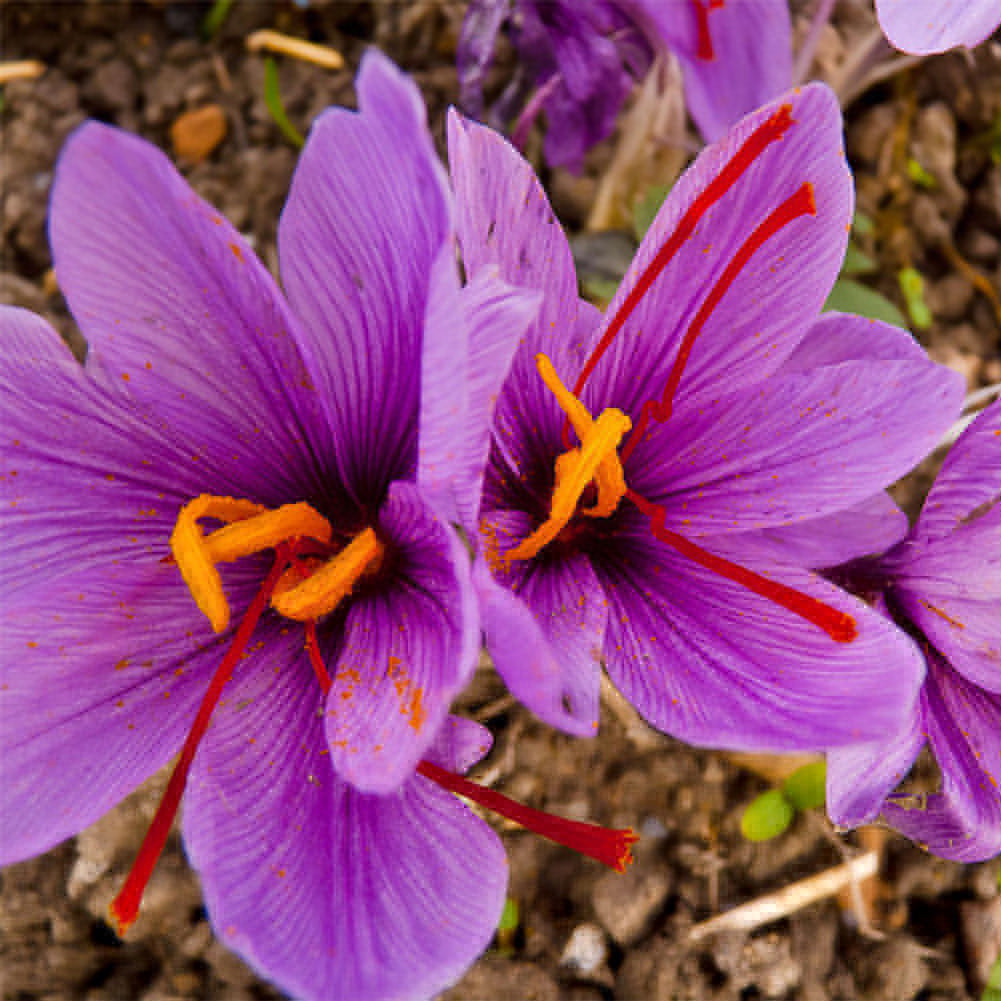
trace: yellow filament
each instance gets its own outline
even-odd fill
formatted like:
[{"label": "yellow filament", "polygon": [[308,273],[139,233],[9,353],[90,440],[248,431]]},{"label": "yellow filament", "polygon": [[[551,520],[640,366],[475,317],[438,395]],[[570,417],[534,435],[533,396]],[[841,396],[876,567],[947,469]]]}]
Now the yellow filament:
[{"label": "yellow filament", "polygon": [[346,547],[320,567],[305,580],[288,590],[276,591],[272,598],[272,606],[285,617],[299,621],[310,621],[327,614],[349,595],[360,578],[379,564],[385,548],[371,528],[366,528],[352,539]]},{"label": "yellow filament", "polygon": [[[325,543],[331,538],[332,530],[328,522],[306,503],[290,504],[274,510],[246,500],[201,494],[181,509],[170,540],[171,549],[176,563],[198,607],[206,615],[215,633],[223,632],[229,626],[230,612],[216,563],[227,562],[270,548],[295,537],[309,537]],[[212,518],[226,523],[224,527],[206,537],[198,524],[200,518]]]},{"label": "yellow filament", "polygon": [[581,445],[562,454],[556,459],[555,482],[549,518],[517,546],[507,551],[503,556],[508,560],[530,558],[555,539],[573,516],[583,492],[592,481],[597,487],[597,503],[581,512],[588,516],[605,517],[613,513],[626,490],[625,478],[617,451],[619,444],[632,425],[630,418],[617,408],[607,408],[594,421],[581,402],[562,384],[550,360],[542,353],[535,358],[540,375],[566,414],[581,441]]}]

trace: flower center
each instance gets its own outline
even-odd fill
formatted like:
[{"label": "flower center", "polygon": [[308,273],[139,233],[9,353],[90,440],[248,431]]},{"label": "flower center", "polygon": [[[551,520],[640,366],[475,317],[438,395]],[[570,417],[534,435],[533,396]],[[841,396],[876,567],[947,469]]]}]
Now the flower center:
[{"label": "flower center", "polygon": [[616,408],[605,408],[595,421],[580,400],[564,386],[547,356],[540,354],[535,357],[539,374],[566,414],[581,442],[579,447],[569,449],[558,456],[555,463],[555,482],[549,516],[540,526],[519,544],[503,554],[506,561],[532,558],[557,537],[574,515],[585,489],[593,482],[598,493],[594,505],[581,510],[582,514],[591,517],[607,517],[613,513],[627,490],[624,474],[617,450],[622,438],[633,427],[630,418]]},{"label": "flower center", "polygon": [[[121,936],[137,918],[141,898],[166,841],[184,791],[191,764],[227,682],[247,650],[255,628],[269,605],[283,617],[304,623],[306,651],[324,693],[332,684],[319,650],[315,620],[331,612],[349,594],[361,578],[379,570],[386,549],[370,527],[355,535],[340,552],[330,543],[334,532],[329,522],[304,501],[271,509],[247,500],[201,494],[181,508],[170,542],[174,559],[194,599],[217,634],[229,627],[230,611],[216,564],[229,562],[270,549],[276,553],[272,566],[234,633],[233,640],[211,680],[170,777],[167,788],[122,889],[110,905],[110,914]],[[204,517],[225,523],[222,527],[205,536],[198,522]]]},{"label": "flower center", "polygon": [[[284,617],[302,622],[314,621],[332,611],[350,593],[360,578],[379,569],[385,550],[372,528],[367,527],[338,552],[329,544],[334,531],[327,520],[304,501],[270,509],[246,500],[201,494],[182,508],[171,537],[172,554],[194,599],[217,633],[227,630],[231,614],[216,564],[232,561],[300,539],[315,543],[315,553],[299,552],[273,588],[271,606]],[[203,517],[225,522],[223,527],[206,536],[197,522]]]}]

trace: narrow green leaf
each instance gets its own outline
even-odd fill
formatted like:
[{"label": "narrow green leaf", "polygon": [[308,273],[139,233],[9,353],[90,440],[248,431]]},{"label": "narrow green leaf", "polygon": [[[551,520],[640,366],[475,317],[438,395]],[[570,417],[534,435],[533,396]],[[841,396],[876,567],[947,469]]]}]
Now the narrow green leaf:
[{"label": "narrow green leaf", "polygon": [[916,159],[912,157],[908,159],[906,168],[909,178],[918,186],[930,190],[937,187],[937,179]]},{"label": "narrow green leaf", "polygon": [[233,6],[234,0],[216,0],[205,16],[201,26],[201,33],[204,40],[211,40],[221,27]]},{"label": "narrow green leaf", "polygon": [[633,226],[635,234],[638,240],[642,240],[659,211],[671,189],[671,185],[656,185],[649,188],[636,205],[633,214]]},{"label": "narrow green leaf", "polygon": [[520,914],[517,902],[513,897],[506,898],[498,926],[498,933],[509,933],[515,931],[519,927],[520,921]]},{"label": "narrow green leaf", "polygon": [[839,279],[835,283],[824,309],[856,314],[889,323],[906,328],[907,322],[904,316],[894,304],[876,291],[858,282],[848,279]]},{"label": "narrow green leaf", "polygon": [[305,145],[305,140],[288,118],[280,95],[278,71],[275,61],[270,57],[265,60],[264,96],[267,108],[281,131],[291,144],[301,149]]},{"label": "narrow green leaf", "polygon": [[918,329],[924,330],[929,328],[932,323],[932,314],[924,300],[924,280],[921,274],[914,268],[905,268],[898,273],[898,281],[914,326]]},{"label": "narrow green leaf", "polygon": [[855,243],[849,242],[841,268],[841,275],[848,275],[872,273],[878,270],[878,266],[875,260],[858,248]]},{"label": "narrow green leaf", "polygon": [[990,971],[988,982],[982,995],[980,1001],[1001,1001],[1001,955],[994,962]]},{"label": "narrow green leaf", "polygon": [[853,217],[852,229],[854,233],[860,236],[868,235],[874,231],[875,225],[872,219],[865,213],[860,210],[856,210]]},{"label": "narrow green leaf", "polygon": [[771,789],[760,795],[746,808],[741,818],[741,830],[745,838],[751,841],[762,841],[770,839],[784,832],[790,824],[795,814],[794,808],[779,789]]},{"label": "narrow green leaf", "polygon": [[826,796],[826,763],[822,760],[802,766],[787,777],[782,786],[782,791],[786,799],[798,810],[813,809],[824,805]]}]

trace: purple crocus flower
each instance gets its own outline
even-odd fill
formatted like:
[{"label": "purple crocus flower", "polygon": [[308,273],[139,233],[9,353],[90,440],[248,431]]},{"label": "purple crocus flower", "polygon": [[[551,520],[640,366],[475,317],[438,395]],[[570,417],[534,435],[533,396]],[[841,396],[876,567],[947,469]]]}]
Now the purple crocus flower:
[{"label": "purple crocus flower", "polygon": [[[964,391],[960,376],[931,363],[906,333],[853,316],[818,316],[842,260],[852,211],[851,179],[844,159],[840,112],[829,88],[812,84],[750,115],[718,145],[706,149],[672,190],[605,315],[578,299],[570,248],[530,167],[502,137],[453,113],[449,126],[450,161],[457,198],[459,240],[468,276],[496,268],[504,280],[543,292],[541,310],[515,355],[497,402],[491,452],[479,500],[466,527],[481,543],[474,574],[488,648],[511,690],[543,718],[574,733],[591,734],[597,726],[599,657],[614,682],[653,725],[692,743],[777,750],[831,747],[883,732],[913,705],[924,669],[910,640],[860,601],[789,560],[779,563],[780,541],[762,535],[784,531],[787,551],[802,551],[801,526],[822,515],[827,536],[814,549],[864,554],[899,528],[863,502],[925,455],[956,414]],[[864,528],[857,541],[844,533]]]},{"label": "purple crocus flower", "polygon": [[545,109],[548,124],[544,150],[548,163],[579,171],[585,151],[611,133],[617,114],[636,80],[645,74],[657,52],[672,51],[682,63],[688,107],[706,141],[715,141],[742,116],[788,88],[791,83],[791,29],[787,4],[770,0],[536,0],[472,0],[463,25],[457,56],[463,108],[477,118],[483,115],[482,85],[501,28],[507,20],[522,65],[491,114],[491,123],[503,126],[517,118],[513,133],[519,146],[536,114]]},{"label": "purple crocus flower", "polygon": [[[882,815],[887,822],[937,855],[963,862],[983,860],[1001,853],[1001,626],[997,609],[1001,608],[1001,401],[997,401],[980,414],[952,448],[912,530],[884,555],[842,566],[834,576],[868,596],[887,615],[912,634],[926,657],[928,672],[918,703],[890,735],[862,746],[834,751],[828,760],[828,807],[833,820],[851,827]],[[892,792],[927,742],[941,769],[941,791],[920,797]]]},{"label": "purple crocus flower", "polygon": [[883,32],[894,47],[908,53],[923,55],[939,53],[958,46],[973,47],[981,43],[995,31],[1001,23],[1001,4],[996,0],[876,0],[876,10]]},{"label": "purple crocus flower", "polygon": [[24,310],[3,308],[0,381],[3,403],[3,655],[0,670],[0,861],[8,863],[42,852],[88,825],[181,751],[160,810],[112,912],[123,930],[131,922],[185,786],[184,840],[203,882],[210,917],[221,938],[296,997],[359,999],[428,997],[455,979],[488,943],[503,903],[507,865],[494,832],[447,791],[487,747],[481,727],[447,717],[448,705],[475,665],[480,636],[466,550],[432,503],[437,488],[419,474],[418,443],[433,448],[446,407],[419,379],[423,354],[525,328],[537,299],[481,279],[459,291],[449,198],[416,88],[382,57],[369,53],[358,76],[360,114],[336,108],[317,119],[297,170],[279,234],[287,301],[239,233],[188,187],[163,155],[143,141],[99,124],[86,124],[71,137],[59,163],[51,205],[51,240],[61,288],[91,348],[85,368],[77,364],[48,323]]}]

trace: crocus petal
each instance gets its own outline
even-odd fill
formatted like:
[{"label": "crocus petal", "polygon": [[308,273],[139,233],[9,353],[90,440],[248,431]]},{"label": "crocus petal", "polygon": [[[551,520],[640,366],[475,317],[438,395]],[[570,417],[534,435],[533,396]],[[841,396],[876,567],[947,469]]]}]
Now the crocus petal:
[{"label": "crocus petal", "polygon": [[906,776],[926,740],[922,725],[922,715],[918,706],[906,717],[904,726],[890,740],[883,739],[831,750],[827,756],[827,811],[833,822],[849,829],[875,820],[883,809],[886,798]]},{"label": "crocus petal", "polygon": [[904,474],[934,446],[960,410],[964,388],[962,378],[952,370],[921,360],[848,362],[798,374],[776,376],[757,385],[703,404],[696,412],[686,406],[646,436],[626,464],[627,481],[640,494],[665,506],[668,526],[696,535],[765,528],[826,514],[867,499]]},{"label": "crocus petal", "polygon": [[729,748],[779,751],[829,748],[866,740],[896,728],[912,707],[925,669],[916,646],[884,618],[854,598],[800,569],[747,567],[853,616],[859,633],[852,642],[837,643],[815,625],[727,579],[707,571],[652,538],[644,518],[624,511],[614,542],[595,555],[594,565],[609,602],[605,652],[606,667],[613,682],[654,726],[691,743]]},{"label": "crocus petal", "polygon": [[996,0],[876,0],[876,11],[883,31],[892,45],[905,52],[924,55],[941,52],[960,45],[972,48],[986,39],[1001,24],[1001,15]]},{"label": "crocus petal", "polygon": [[962,862],[981,861],[1001,851],[1001,794],[998,783],[1001,773],[1001,697],[984,692],[951,669],[943,659],[933,653],[929,661],[929,672],[922,698],[923,716],[929,740],[942,774],[942,792],[928,797],[925,803],[904,798],[888,801],[884,813],[891,824],[935,854]]},{"label": "crocus petal", "polygon": [[480,271],[469,284],[460,290],[453,247],[447,244],[435,264],[426,323],[423,356],[418,481],[444,519],[461,522],[468,532],[474,533],[495,402],[515,350],[538,309],[540,296],[537,292],[516,290],[494,278],[486,268]]},{"label": "crocus petal", "polygon": [[998,504],[1001,499],[1001,399],[988,406],[963,433],[951,448],[929,493],[915,527],[915,538],[924,543],[946,536],[966,523],[974,523],[978,517]]},{"label": "crocus petal", "polygon": [[928,361],[927,353],[909,332],[881,321],[859,316],[831,311],[823,314],[812,323],[806,334],[778,370],[784,374],[809,371],[822,366],[857,360],[880,361],[906,360],[915,362]]},{"label": "crocus petal", "polygon": [[543,574],[533,590],[539,606],[496,582],[482,559],[474,565],[473,575],[487,647],[495,667],[514,696],[546,723],[576,736],[594,736],[598,726],[600,673],[597,663],[605,613],[599,587],[587,562],[579,559],[569,566]]},{"label": "crocus petal", "polygon": [[460,104],[467,113],[477,118],[483,118],[483,81],[493,60],[494,49],[501,26],[511,6],[511,0],[473,0],[469,4],[462,24],[456,49],[456,62],[460,93]]},{"label": "crocus petal", "polygon": [[917,542],[903,545],[893,593],[901,609],[953,666],[970,681],[992,692],[1001,693],[1001,635],[998,612],[1001,607],[1001,507],[994,507],[985,515],[926,547]]},{"label": "crocus petal", "polygon": [[[792,83],[792,35],[788,4],[772,0],[725,0],[721,2],[665,3],[660,0],[633,0],[644,12],[666,44],[681,60],[684,73],[686,102],[693,119],[707,142],[715,141],[743,116],[789,88]],[[701,45],[696,3],[704,9],[709,46]]]},{"label": "crocus petal", "polygon": [[[623,17],[614,4],[594,3],[581,4],[576,0],[520,0],[515,43],[520,57],[529,67],[538,86],[547,91],[544,101],[547,123],[544,152],[547,163],[579,172],[587,149],[611,134],[620,107],[631,89],[634,77],[625,63],[629,49],[643,48],[628,18]],[[635,70],[645,71],[650,58],[644,53]],[[633,36],[623,50],[617,36]]]},{"label": "crocus petal", "polygon": [[[503,137],[452,112],[448,121],[449,158],[456,195],[458,237],[467,274],[475,275],[483,268],[495,269],[501,280],[513,286],[541,291],[544,295],[538,313],[515,356],[498,405],[496,422],[500,432],[495,436],[508,450],[508,464],[515,468],[531,463],[535,455],[552,457],[564,419],[537,373],[535,355],[544,351],[564,377],[580,369],[584,349],[601,317],[594,308],[578,298],[576,277],[570,246],[530,165]],[[534,434],[530,442],[517,428],[530,421]]]},{"label": "crocus petal", "polygon": [[354,595],[340,634],[338,616],[332,616],[333,626],[328,635],[333,683],[326,702],[326,730],[333,766],[341,777],[365,792],[388,792],[400,787],[433,740],[455,695],[476,667],[479,627],[469,573],[469,557],[451,530],[436,517],[414,484],[394,483],[379,515],[378,530],[387,543],[387,560],[392,561],[392,582]]},{"label": "crocus petal", "polygon": [[[686,334],[702,307],[708,310],[675,393],[675,409],[696,408],[708,399],[759,381],[779,366],[815,321],[838,273],[845,249],[853,201],[851,178],[843,155],[841,115],[834,94],[823,85],[809,85],[748,116],[718,144],[707,148],[675,185],[645,237],[595,336],[602,337],[670,239],[681,243],[632,311],[593,373],[583,399],[597,406],[616,405],[637,419],[644,402],[661,397]],[[714,306],[713,292],[744,246],[754,247],[754,232],[791,197],[807,203],[811,196],[816,213],[794,217],[755,248]],[[749,152],[740,152],[755,132],[759,137],[780,136]],[[742,166],[743,170],[728,184],[717,178]],[[787,115],[792,123],[781,132]]]},{"label": "crocus petal", "polygon": [[216,210],[198,198],[161,152],[137,137],[97,123],[88,123],[73,133],[60,158],[53,189],[50,226],[53,254],[62,291],[94,355],[89,367],[102,366],[106,381],[118,385],[175,432],[198,444],[198,461],[209,469],[222,468],[241,480],[242,493],[266,504],[279,496],[323,496],[326,484],[313,457],[328,454],[327,435],[295,337],[296,326],[274,281],[243,239]]},{"label": "crocus petal", "polygon": [[377,503],[391,481],[412,474],[416,455],[422,337],[432,265],[450,230],[446,181],[428,132],[424,106],[415,85],[378,52],[368,51],[357,78],[360,113],[334,107],[316,119],[298,164],[278,234],[282,275],[291,304],[302,322],[304,349],[317,392],[326,409],[335,441],[331,466],[359,502]]},{"label": "crocus petal", "polygon": [[883,493],[843,511],[774,528],[713,537],[712,546],[722,553],[730,551],[763,563],[776,562],[816,569],[831,568],[862,557],[883,553],[903,539],[908,533],[908,519],[887,494]]},{"label": "crocus petal", "polygon": [[[366,795],[350,787],[332,771],[324,737],[319,689],[301,652],[301,638],[268,634],[268,669],[238,674],[196,758],[186,796],[183,832],[188,853],[202,880],[209,915],[220,938],[290,994],[305,1001],[391,1001],[429,997],[454,981],[488,943],[503,905],[507,867],[498,837],[457,799],[416,775],[391,796]],[[448,761],[450,737],[438,742],[439,762],[457,767],[471,758],[468,739],[458,735],[458,761]]]}]

